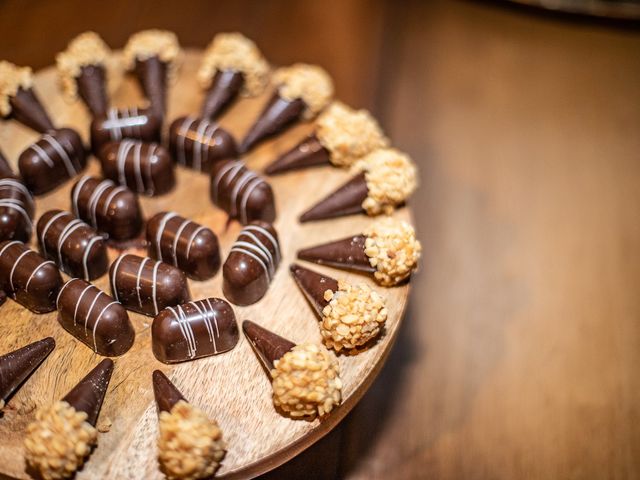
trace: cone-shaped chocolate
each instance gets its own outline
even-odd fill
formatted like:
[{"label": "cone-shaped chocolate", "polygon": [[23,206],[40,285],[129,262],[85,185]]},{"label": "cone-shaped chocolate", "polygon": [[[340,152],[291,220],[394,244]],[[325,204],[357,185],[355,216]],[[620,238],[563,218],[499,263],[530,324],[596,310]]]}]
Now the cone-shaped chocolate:
[{"label": "cone-shaped chocolate", "polygon": [[366,236],[362,235],[353,236],[303,249],[298,252],[297,256],[299,259],[347,270],[354,270],[364,272],[374,272],[375,268],[370,265],[369,258],[365,253],[365,246]]},{"label": "cone-shaped chocolate", "polygon": [[15,96],[10,97],[11,115],[16,120],[38,132],[44,133],[55,128],[43,106],[33,90],[31,88],[27,89],[19,88]]},{"label": "cone-shaped chocolate", "polygon": [[82,67],[80,74],[76,79],[78,93],[91,112],[93,117],[103,116],[106,115],[108,108],[108,103],[106,88],[106,75],[104,66],[96,64],[97,65],[86,65]]},{"label": "cone-shaped chocolate", "polygon": [[16,176],[13,171],[7,160],[4,156],[0,150],[0,178],[13,178]]},{"label": "cone-shaped chocolate", "polygon": [[136,59],[135,66],[135,72],[139,83],[145,95],[149,101],[152,111],[163,118],[166,111],[167,72],[168,68],[167,63],[162,61],[155,55],[144,60]]},{"label": "cone-shaped chocolate", "polygon": [[245,137],[240,147],[240,153],[245,153],[262,141],[271,136],[278,134],[290,125],[300,119],[306,107],[304,100],[298,99],[291,101],[281,98],[277,91],[271,98]]},{"label": "cone-shaped chocolate", "polygon": [[243,330],[246,336],[264,367],[270,372],[274,367],[274,362],[280,358],[294,347],[296,344],[264,328],[249,320],[245,320],[242,325]]},{"label": "cone-shaped chocolate", "polygon": [[235,100],[244,84],[244,76],[241,72],[230,70],[222,71],[218,70],[215,75],[207,92],[202,107],[201,117],[210,119],[214,119],[220,116],[231,104]]},{"label": "cone-shaped chocolate", "polygon": [[364,173],[360,173],[302,214],[300,218],[300,222],[305,222],[332,218],[364,212],[362,205],[368,194],[368,188],[366,182]]},{"label": "cone-shaped chocolate", "polygon": [[297,284],[319,317],[322,317],[322,311],[329,302],[323,297],[326,290],[338,291],[338,284],[337,280],[300,266],[296,264],[291,264],[290,270]]},{"label": "cone-shaped chocolate", "polygon": [[11,394],[33,373],[55,347],[55,342],[53,338],[48,337],[1,356],[0,357],[0,400],[6,401]]},{"label": "cone-shaped chocolate", "polygon": [[86,421],[95,427],[103,401],[106,393],[113,369],[115,363],[110,359],[104,359],[77,384],[62,400],[67,402],[77,410],[87,413],[88,417]]},{"label": "cone-shaped chocolate", "polygon": [[186,401],[182,394],[168,378],[164,373],[159,370],[155,370],[152,375],[155,400],[158,406],[159,412],[165,411],[170,412],[173,407],[178,401],[182,400]]},{"label": "cone-shaped chocolate", "polygon": [[288,171],[322,165],[330,165],[330,153],[320,142],[315,134],[311,134],[301,142],[285,153],[272,163],[266,167],[265,173],[272,175],[283,173]]}]

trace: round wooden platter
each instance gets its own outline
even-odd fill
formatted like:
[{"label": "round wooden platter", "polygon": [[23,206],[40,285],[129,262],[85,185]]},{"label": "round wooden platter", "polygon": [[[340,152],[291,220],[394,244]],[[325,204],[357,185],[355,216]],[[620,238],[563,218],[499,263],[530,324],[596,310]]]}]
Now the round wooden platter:
[{"label": "round wooden platter", "polygon": [[[337,278],[369,283],[386,296],[389,314],[385,330],[373,347],[355,356],[338,355],[343,385],[343,403],[322,420],[293,420],[277,413],[272,403],[270,383],[244,335],[232,352],[173,366],[164,365],[155,359],[150,348],[150,317],[129,312],[136,334],[135,344],[125,355],[115,358],[115,369],[101,412],[98,426],[110,428],[99,436],[99,442],[77,479],[162,479],[157,463],[157,416],[150,375],[155,368],[165,372],[189,400],[219,422],[229,449],[217,476],[225,478],[243,478],[259,475],[287,461],[335,427],[364,394],[383,364],[396,336],[407,300],[409,285],[384,290],[366,276],[312,266]],[[287,271],[299,248],[361,232],[373,220],[363,215],[301,225],[296,218],[302,211],[349,178],[349,172],[324,167],[269,178],[276,196],[278,217],[275,223],[283,251],[282,260],[268,293],[261,301],[248,307],[234,307],[239,322],[248,318],[295,342],[321,342],[317,319]],[[102,358],[60,328],[55,313],[35,315],[10,299],[0,309],[0,354],[49,335],[58,343],[53,353],[9,402],[0,419],[0,474],[27,479],[23,457],[23,437],[27,424],[33,420],[36,408],[58,400]],[[242,227],[235,221],[227,225],[226,214],[211,204],[209,197],[209,176],[178,167],[176,189],[164,196],[140,199],[146,218],[162,210],[172,210],[210,227],[219,236],[223,260]],[[55,70],[48,68],[36,75],[35,89],[58,126],[72,125],[87,139],[89,116],[81,103],[68,104],[60,95]],[[170,87],[168,119],[199,111],[202,95],[195,79],[200,53],[187,51],[175,83]],[[313,129],[312,124],[300,125],[251,152],[246,158],[249,167],[259,170]],[[267,99],[269,91],[261,98],[240,100],[219,122],[240,139]],[[1,123],[0,147],[15,166],[19,153],[37,138],[36,134],[13,121]],[[37,198],[36,220],[46,209],[70,209],[69,195],[73,180],[51,193]],[[125,78],[112,93],[113,106],[125,107],[144,103],[134,79]],[[192,298],[222,297],[220,273],[206,282],[189,281]],[[97,159],[91,158],[87,173],[100,174]],[[106,274],[93,283],[110,293]],[[407,208],[395,212],[399,218],[410,219]],[[110,250],[111,261],[119,252]]]}]

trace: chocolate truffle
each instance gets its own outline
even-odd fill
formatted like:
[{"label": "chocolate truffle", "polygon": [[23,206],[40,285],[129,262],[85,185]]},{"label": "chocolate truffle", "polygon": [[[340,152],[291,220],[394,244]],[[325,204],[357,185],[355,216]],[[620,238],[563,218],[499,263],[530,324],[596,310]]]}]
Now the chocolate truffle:
[{"label": "chocolate truffle", "polygon": [[316,65],[296,64],[289,67],[281,68],[274,73],[273,82],[276,86],[276,91],[248,132],[240,146],[240,152],[245,153],[264,140],[281,132],[293,124],[303,119],[312,119],[323,109],[327,106],[333,95],[333,83],[326,71]]},{"label": "chocolate truffle", "polygon": [[180,270],[166,263],[148,258],[130,254],[122,254],[114,262],[109,271],[112,292],[115,300],[121,302],[127,309],[150,316],[155,316],[164,308],[184,303],[190,300],[190,295],[186,278]]},{"label": "chocolate truffle", "polygon": [[79,135],[73,129],[63,128],[45,134],[35,143],[30,146],[19,156],[18,163],[20,173],[26,186],[33,194],[38,195],[46,193],[54,189],[76,175],[86,167],[86,153]]},{"label": "chocolate truffle", "polygon": [[230,350],[236,345],[239,336],[235,315],[231,307],[226,301],[216,298],[209,298],[202,300],[189,302],[173,307],[168,307],[161,311],[155,318],[152,325],[152,347],[155,357],[160,361],[166,363],[176,363],[219,354]]},{"label": "chocolate truffle", "polygon": [[9,240],[19,240],[23,242],[28,242],[31,236],[33,228],[33,218],[35,206],[33,198],[27,189],[18,179],[8,177],[0,179],[0,241]]},{"label": "chocolate truffle", "polygon": [[170,149],[173,158],[180,164],[199,171],[209,173],[216,162],[232,159],[237,156],[237,148],[234,138],[217,124],[205,119],[199,119],[192,116],[178,118],[173,121],[169,129]]},{"label": "chocolate truffle", "polygon": [[218,117],[231,105],[238,95],[246,97],[253,97],[262,93],[268,83],[269,66],[254,42],[239,33],[219,33],[214,38],[203,54],[202,61],[198,74],[198,79],[201,86],[206,92],[201,113],[203,118],[213,119]]},{"label": "chocolate truffle", "polygon": [[142,227],[143,221],[142,214],[138,200],[137,195],[129,189],[123,186],[118,186],[111,180],[103,180],[85,175],[76,183],[71,191],[71,205],[75,216],[83,220],[100,232],[107,235],[111,239],[119,241],[132,239],[137,236]]},{"label": "chocolate truffle", "polygon": [[137,193],[152,196],[164,194],[171,190],[175,184],[174,165],[166,149],[156,143],[147,143],[137,140],[123,140],[116,142],[109,142],[99,152],[103,175],[118,183],[122,186],[126,186]]},{"label": "chocolate truffle", "polygon": [[191,278],[198,280],[205,280],[213,277],[220,267],[220,254],[218,240],[215,234],[208,228],[200,225],[173,212],[159,212],[147,222],[146,235],[148,246],[148,253],[149,257],[170,263],[184,272]]},{"label": "chocolate truffle", "polygon": [[55,342],[53,338],[47,337],[18,349],[0,356],[0,412],[4,407],[5,403],[9,398],[38,367],[55,347]]},{"label": "chocolate truffle", "polygon": [[46,313],[55,310],[55,303],[57,295],[62,284],[62,278],[54,262],[42,258],[39,254],[25,246],[22,242],[14,240],[0,243],[0,289],[6,293],[23,306],[36,313]]},{"label": "chocolate truffle", "polygon": [[58,320],[63,328],[98,354],[105,356],[120,356],[129,350],[133,344],[135,336],[134,330],[125,309],[111,297],[95,286],[81,279],[74,278],[63,285],[57,298]]},{"label": "chocolate truffle", "polygon": [[41,254],[46,258],[55,262],[61,270],[73,277],[83,278],[88,281],[102,276],[108,270],[108,260],[106,247],[104,239],[92,228],[69,212],[58,210],[51,210],[44,213],[40,218],[37,225],[38,244]]},{"label": "chocolate truffle", "polygon": [[257,221],[244,227],[233,246],[223,266],[223,291],[226,298],[236,305],[248,305],[256,302],[264,296],[274,275],[280,260],[280,251],[277,233],[272,225],[265,222]]},{"label": "chocolate truffle", "polygon": [[212,169],[211,178],[210,195],[213,203],[227,212],[231,219],[235,219],[244,225],[255,220],[260,220],[272,223],[276,217],[274,197],[271,186],[262,178],[252,171],[248,169],[242,161],[217,162]]},{"label": "chocolate truffle", "polygon": [[13,118],[33,130],[42,133],[55,129],[47,113],[33,89],[33,75],[30,67],[20,67],[5,61],[0,61],[0,116]]},{"label": "chocolate truffle", "polygon": [[116,142],[125,139],[131,139],[140,140],[146,142],[158,142],[160,139],[160,131],[162,124],[162,118],[155,113],[150,109],[139,109],[137,106],[120,110],[113,108],[109,109],[105,115],[96,116],[91,123],[91,141],[92,151],[98,156],[102,147],[109,142]]}]

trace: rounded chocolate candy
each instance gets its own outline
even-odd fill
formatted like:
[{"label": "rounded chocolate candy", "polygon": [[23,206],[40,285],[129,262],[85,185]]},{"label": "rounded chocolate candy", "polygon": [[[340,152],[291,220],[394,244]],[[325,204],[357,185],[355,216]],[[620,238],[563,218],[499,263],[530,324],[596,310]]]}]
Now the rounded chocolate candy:
[{"label": "rounded chocolate candy", "polygon": [[245,226],[232,247],[223,267],[223,291],[226,298],[236,305],[248,305],[256,302],[264,296],[274,275],[280,260],[280,249],[277,234],[273,226],[265,222],[258,221]]},{"label": "rounded chocolate candy", "polygon": [[8,177],[0,179],[0,241],[13,239],[28,243],[33,229],[33,218],[35,206],[33,198],[25,186],[18,179]]},{"label": "rounded chocolate candy", "polygon": [[156,143],[147,143],[137,140],[124,140],[116,142],[108,142],[99,152],[103,175],[122,186],[126,186],[135,192],[151,196],[163,194],[171,190],[175,184],[174,165],[166,149]]},{"label": "rounded chocolate candy", "polygon": [[218,241],[217,237],[210,229],[178,215],[174,212],[159,212],[147,222],[146,233],[148,244],[148,254],[152,258],[168,262],[182,270],[191,278],[198,280],[205,280],[214,276],[220,267],[221,262]]},{"label": "rounded chocolate candy", "polygon": [[44,213],[40,218],[37,225],[38,244],[41,253],[45,258],[55,261],[62,271],[72,276],[92,280],[103,275],[108,270],[108,258],[104,239],[92,228],[69,212],[58,210],[51,210]]},{"label": "rounded chocolate candy", "polygon": [[256,220],[271,222],[275,221],[276,213],[273,192],[270,185],[262,178],[252,171],[248,169],[242,161],[227,161],[214,164],[211,176],[210,194],[212,202],[227,212],[230,218],[239,220],[243,225]]},{"label": "rounded chocolate candy", "polygon": [[143,221],[142,214],[136,194],[126,187],[117,185],[111,180],[103,180],[85,175],[76,183],[71,191],[71,204],[74,214],[102,233],[115,240],[128,240],[137,236],[142,226]]},{"label": "rounded chocolate candy", "polygon": [[129,350],[133,344],[135,336],[135,332],[124,307],[104,292],[95,286],[83,280],[77,279],[72,279],[62,286],[57,298],[58,320],[63,328],[98,354],[105,356],[120,356]]},{"label": "rounded chocolate candy", "polygon": [[35,313],[47,313],[56,309],[56,298],[62,283],[62,278],[54,262],[45,259],[18,240],[0,242],[0,290],[4,291],[19,303]]},{"label": "rounded chocolate candy", "polygon": [[166,363],[173,363],[186,361],[222,353],[232,349],[238,342],[239,334],[235,315],[231,307],[226,301],[216,298],[207,299],[185,303],[174,307],[168,307],[161,311],[155,318],[152,325],[152,347],[155,357],[160,361]]},{"label": "rounded chocolate candy", "polygon": [[102,146],[108,142],[113,141],[119,141],[127,138],[141,140],[147,142],[159,141],[160,137],[160,131],[162,124],[162,119],[155,115],[151,109],[140,109],[136,107],[119,110],[115,108],[109,109],[105,116],[96,116],[91,123],[91,144],[93,152],[98,154]]},{"label": "rounded chocolate candy", "polygon": [[231,159],[237,157],[237,146],[233,137],[216,123],[206,119],[190,116],[179,118],[173,121],[169,129],[170,151],[173,157],[178,163],[203,172],[210,172],[213,164],[219,161]]},{"label": "rounded chocolate candy", "polygon": [[186,277],[179,269],[161,261],[155,261],[150,258],[129,254],[122,254],[113,263],[109,272],[112,292],[115,300],[121,302],[127,309],[151,316],[157,315],[163,308],[180,304],[190,300],[190,294]]},{"label": "rounded chocolate candy", "polygon": [[18,161],[20,173],[27,188],[36,195],[47,193],[82,171],[86,165],[86,153],[80,137],[73,129],[63,128],[45,134],[35,143],[22,152]]}]

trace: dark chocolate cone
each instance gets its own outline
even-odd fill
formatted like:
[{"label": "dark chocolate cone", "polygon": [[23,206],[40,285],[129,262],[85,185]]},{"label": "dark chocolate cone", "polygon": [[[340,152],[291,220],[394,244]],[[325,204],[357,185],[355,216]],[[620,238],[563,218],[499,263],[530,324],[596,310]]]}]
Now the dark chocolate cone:
[{"label": "dark chocolate cone", "polygon": [[152,111],[163,118],[166,111],[167,72],[168,64],[162,61],[156,56],[143,60],[136,60],[135,65],[135,70],[138,81],[145,95],[149,101]]},{"label": "dark chocolate cone", "polygon": [[322,311],[329,302],[323,297],[326,290],[338,291],[338,284],[337,280],[300,266],[296,264],[291,264],[290,270],[297,284],[319,317],[322,317]]},{"label": "dark chocolate cone", "polygon": [[374,272],[375,268],[370,265],[369,258],[365,253],[365,245],[366,237],[363,235],[357,235],[326,243],[300,250],[297,255],[299,259],[343,269],[370,272]]},{"label": "dark chocolate cone", "polygon": [[265,173],[272,175],[286,172],[288,171],[322,165],[330,165],[330,153],[320,142],[314,133],[312,134],[290,150],[282,155],[272,163],[266,167]]},{"label": "dark chocolate cone", "polygon": [[214,119],[221,115],[231,104],[237,97],[244,83],[244,76],[241,72],[230,70],[225,71],[217,71],[206,94],[203,104],[201,114],[202,118]]},{"label": "dark chocolate cone", "polygon": [[368,188],[366,182],[364,173],[360,173],[302,214],[299,221],[303,222],[326,219],[364,212],[362,205],[368,194]]},{"label": "dark chocolate cone", "polygon": [[48,337],[1,356],[0,357],[0,400],[6,400],[38,367],[55,347],[55,342],[53,338]]},{"label": "dark chocolate cone", "polygon": [[270,372],[274,367],[274,362],[280,358],[294,347],[294,343],[246,319],[242,325],[243,330],[250,343],[264,367]]},{"label": "dark chocolate cone", "polygon": [[87,413],[88,417],[86,421],[95,427],[104,398],[106,393],[113,369],[114,365],[113,361],[109,359],[104,359],[77,384],[62,400],[67,402],[77,410]]},{"label": "dark chocolate cone", "polygon": [[164,373],[159,370],[155,370],[152,375],[155,400],[158,406],[159,412],[165,411],[170,412],[173,407],[178,401],[182,400],[186,401],[182,394],[168,378]]},{"label": "dark chocolate cone", "polygon": [[55,128],[48,115],[39,99],[31,88],[26,89],[19,88],[15,96],[10,97],[11,110],[11,116],[18,121],[38,132],[44,133]]},{"label": "dark chocolate cone", "polygon": [[0,178],[12,178],[16,177],[16,176],[13,171],[7,160],[4,156],[0,150]]},{"label": "dark chocolate cone", "polygon": [[259,143],[267,138],[279,133],[293,123],[299,120],[306,107],[305,103],[300,99],[296,99],[292,101],[284,99],[276,91],[271,98],[245,137],[240,147],[240,153],[246,153]]},{"label": "dark chocolate cone", "polygon": [[86,65],[81,68],[80,74],[76,79],[78,93],[89,109],[94,117],[105,116],[108,109],[108,103],[106,88],[106,75],[104,66],[100,65]]}]

